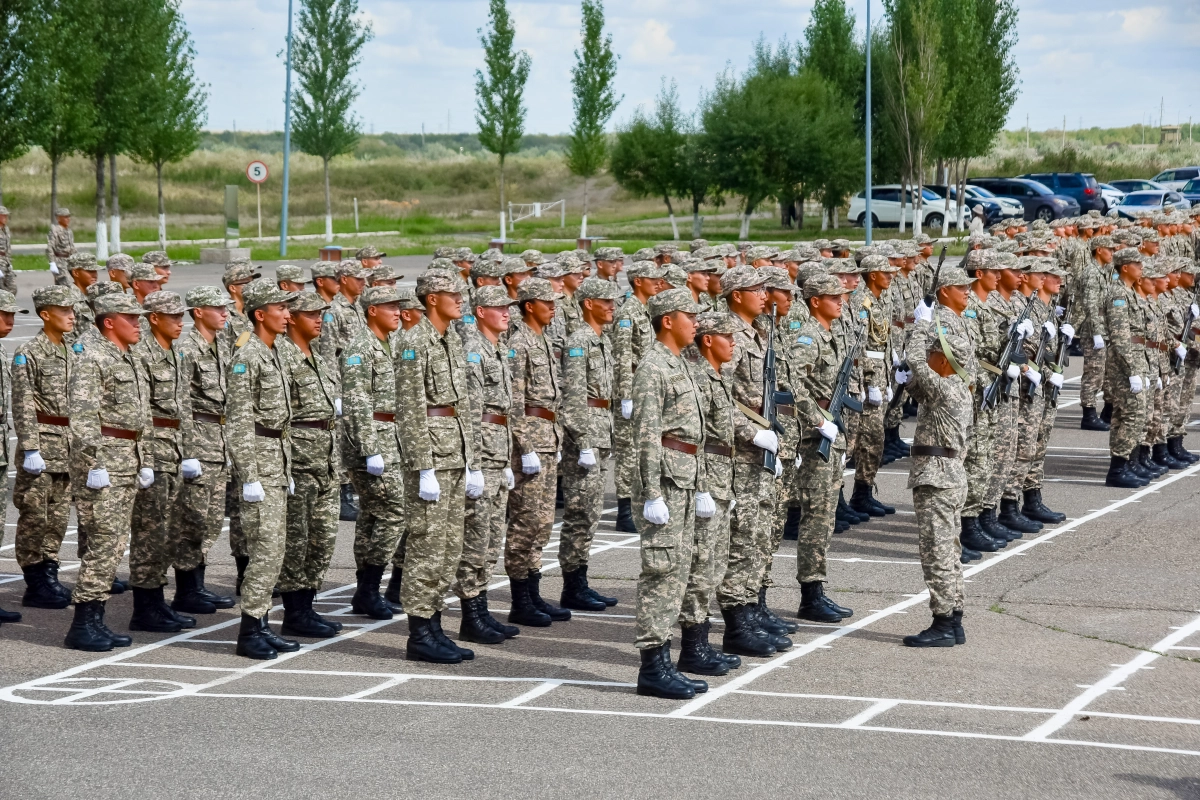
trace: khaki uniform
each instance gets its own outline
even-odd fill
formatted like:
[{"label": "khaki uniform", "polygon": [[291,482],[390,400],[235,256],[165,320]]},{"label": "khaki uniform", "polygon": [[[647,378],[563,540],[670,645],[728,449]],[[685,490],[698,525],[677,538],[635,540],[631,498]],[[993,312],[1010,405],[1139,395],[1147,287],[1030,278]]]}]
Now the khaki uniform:
[{"label": "khaki uniform", "polygon": [[46,251],[47,260],[55,264],[60,272],[54,276],[54,284],[66,286],[71,285],[71,279],[68,268],[68,259],[76,252],[76,248],[73,230],[59,225],[57,221],[51,224]]},{"label": "khaki uniform", "polygon": [[621,498],[631,497],[632,488],[631,483],[635,445],[632,439],[632,423],[619,413],[620,400],[631,399],[634,372],[644,354],[654,342],[654,335],[647,307],[632,294],[620,306],[614,318],[612,339],[615,363],[613,400],[617,405],[614,416],[615,479],[616,497]]},{"label": "khaki uniform", "polygon": [[994,370],[1007,340],[1007,320],[990,304],[980,300],[973,291],[968,294],[968,305],[962,314],[979,363],[991,365],[992,370],[982,366],[978,372],[974,396],[974,424],[964,465],[968,481],[968,492],[962,513],[963,517],[978,517],[983,509],[987,487],[994,468],[996,438],[1001,416],[1009,411],[1007,401],[999,399],[994,407],[985,409],[981,406],[984,391],[996,377]]},{"label": "khaki uniform", "polygon": [[1105,348],[1095,349],[1093,339],[1095,335],[1105,336],[1104,307],[1112,282],[1112,267],[1103,265],[1098,262],[1091,262],[1082,272],[1077,283],[1076,296],[1083,306],[1082,322],[1078,327],[1078,334],[1083,352],[1083,374],[1081,378],[1080,403],[1085,408],[1095,407],[1097,394],[1103,388],[1106,355]]},{"label": "khaki uniform", "polygon": [[[1137,293],[1118,280],[1110,287],[1104,309],[1102,334],[1107,342],[1108,358],[1106,369],[1112,389],[1113,412],[1110,433],[1110,449],[1113,456],[1127,458],[1140,443],[1144,432],[1147,409],[1145,385],[1152,370],[1146,348],[1147,324]],[[1141,376],[1144,390],[1136,394],[1130,389],[1129,378],[1134,375]]]}]

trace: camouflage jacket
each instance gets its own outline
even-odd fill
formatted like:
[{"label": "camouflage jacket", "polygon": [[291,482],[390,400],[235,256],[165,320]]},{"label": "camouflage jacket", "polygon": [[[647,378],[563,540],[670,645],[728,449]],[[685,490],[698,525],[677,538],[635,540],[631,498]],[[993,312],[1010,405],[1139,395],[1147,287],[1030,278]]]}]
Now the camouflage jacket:
[{"label": "camouflage jacket", "polygon": [[[69,228],[64,228],[55,222],[50,228],[46,250],[47,260],[63,262],[76,251],[74,231]],[[60,268],[64,265],[60,263]]]},{"label": "camouflage jacket", "polygon": [[1146,348],[1143,343],[1133,341],[1135,337],[1144,340],[1147,336],[1147,324],[1137,293],[1119,280],[1111,284],[1104,307],[1104,320],[1108,350],[1106,362],[1117,370],[1122,377],[1137,375],[1146,376],[1150,374],[1150,364]]},{"label": "camouflage jacket", "polygon": [[614,360],[611,343],[607,336],[598,335],[590,326],[585,325],[568,338],[564,346],[564,356],[562,362],[562,418],[567,437],[577,450],[588,449],[606,450],[612,447],[613,417],[611,403],[613,392]]},{"label": "camouflage jacket", "polygon": [[0,257],[9,258],[11,251],[11,235],[8,225],[0,225]]},{"label": "camouflage jacket", "polygon": [[[235,344],[227,377],[226,437],[237,480],[243,484],[259,482],[265,486],[288,487],[290,475],[290,447],[287,429],[291,414],[285,377],[276,351],[267,346],[256,334],[240,336]],[[269,432],[279,432],[278,438]]]},{"label": "camouflage jacket", "polygon": [[[404,333],[399,343],[401,349],[395,362],[396,383],[399,396],[398,422],[405,468],[410,470],[479,468],[477,428],[473,422],[467,384],[467,363],[461,339],[452,325],[441,334],[424,315],[418,324]],[[430,415],[435,408],[448,413]]]},{"label": "camouflage jacket", "polygon": [[337,384],[326,361],[315,349],[315,341],[311,343],[312,355],[306,357],[301,349],[287,335],[276,338],[276,351],[287,382],[287,391],[292,412],[289,430],[291,470],[330,479],[338,473],[341,460],[338,437],[334,430],[335,410],[334,400],[337,396]]},{"label": "camouflage jacket", "polygon": [[340,386],[340,370],[336,367],[339,363],[336,321],[336,316],[332,306],[324,311],[322,321],[322,328],[320,336],[311,343],[311,348],[322,356],[327,367],[331,366],[330,375],[335,382]]},{"label": "camouflage jacket", "polygon": [[[507,363],[509,349],[494,344],[473,326],[463,341],[467,365],[467,388],[471,403],[471,415],[473,423],[478,425],[479,456],[482,467],[496,469],[508,468],[511,454],[511,437],[507,421],[512,401],[511,378]],[[504,425],[483,419],[484,414],[507,419]]]},{"label": "camouflage jacket", "polygon": [[[730,381],[704,358],[691,366],[693,381],[697,389],[704,421],[704,434],[705,446],[703,458],[699,462],[701,473],[697,480],[715,499],[726,501],[732,498],[733,467],[732,452],[734,441],[734,401]],[[712,452],[724,447],[725,453]]]},{"label": "camouflage jacket", "polygon": [[884,391],[889,384],[892,371],[892,358],[891,327],[894,316],[891,306],[892,298],[890,292],[885,291],[877,298],[871,296],[869,291],[870,305],[859,310],[859,320],[866,324],[863,341],[858,357],[863,389],[874,387]]},{"label": "camouflage jacket", "polygon": [[565,337],[569,339],[572,336],[583,327],[588,327],[582,317],[582,312],[578,301],[572,296],[566,297],[557,304],[563,319],[565,332]]},{"label": "camouflage jacket", "polygon": [[335,353],[339,355],[348,347],[350,342],[360,330],[365,329],[365,318],[361,307],[357,301],[351,302],[344,294],[340,293],[334,297],[329,310],[333,315],[333,319],[329,324],[332,329]]},{"label": "camouflage jacket", "polygon": [[512,401],[509,418],[514,448],[518,454],[554,452],[561,451],[562,429],[560,419],[551,420],[526,414],[526,406],[543,408],[557,416],[561,411],[562,396],[559,379],[559,365],[553,354],[550,343],[544,335],[535,333],[523,320],[508,338],[510,372],[512,381]]},{"label": "camouflage jacket", "polygon": [[35,337],[18,348],[13,358],[11,376],[11,405],[14,427],[17,439],[18,461],[23,461],[23,452],[37,450],[45,461],[47,473],[66,473],[70,471],[71,451],[71,436],[69,427],[37,421],[38,414],[68,418],[70,413],[66,389],[70,384],[77,354],[71,347],[55,345],[42,330]]},{"label": "camouflage jacket", "polygon": [[1170,372],[1170,360],[1166,349],[1168,344],[1168,333],[1165,309],[1152,297],[1138,295],[1138,301],[1146,321],[1146,342],[1147,356],[1150,367],[1150,377],[1165,376]]},{"label": "camouflage jacket", "polygon": [[148,450],[155,471],[176,474],[183,456],[183,442],[182,419],[191,417],[189,382],[190,369],[186,363],[186,356],[174,345],[169,349],[163,348],[151,334],[131,349],[141,360],[149,381],[152,428],[148,433]]},{"label": "camouflage jacket", "polygon": [[364,324],[341,350],[342,434],[342,456],[344,465],[351,469],[365,469],[365,459],[373,455],[381,455],[387,467],[401,468],[401,446],[397,423],[399,414],[394,357],[390,343],[382,341]]},{"label": "camouflage jacket", "polygon": [[[75,315],[73,330],[64,334],[64,343],[70,345],[77,341],[90,329],[95,329],[95,315],[87,301],[85,295],[75,286],[71,286],[69,290]],[[141,326],[146,326],[145,317],[139,317]]]},{"label": "camouflage jacket", "polygon": [[[763,403],[763,370],[766,347],[765,336],[755,327],[732,313],[736,330],[733,336],[734,346],[731,360],[722,365],[722,372],[731,383],[735,401],[749,408],[757,414],[761,414]],[[764,428],[747,417],[735,404],[734,416],[735,432],[734,460],[750,463],[759,461],[762,457],[762,450],[752,444],[755,435]]]},{"label": "camouflage jacket", "polygon": [[[843,359],[845,344],[831,331],[824,328],[815,317],[810,317],[804,324],[795,340],[794,361],[796,380],[802,388],[797,394],[797,417],[802,441],[812,440],[821,435],[815,430],[830,417],[822,406],[827,405],[832,396]],[[839,433],[834,445],[842,450],[846,446],[844,434]]]},{"label": "camouflage jacket", "polygon": [[620,307],[615,316],[613,327],[615,334],[613,338],[613,350],[615,362],[614,387],[614,399],[632,399],[633,375],[642,357],[655,341],[647,306],[632,295]]},{"label": "camouflage jacket", "polygon": [[907,487],[928,486],[936,488],[966,487],[967,479],[964,463],[973,417],[973,400],[968,384],[955,374],[944,378],[929,367],[926,360],[928,348],[938,340],[931,324],[919,323],[912,333],[908,356],[913,375],[908,389],[918,406],[918,418],[912,446],[936,446],[956,451],[954,456],[913,456]]},{"label": "camouflage jacket", "polygon": [[[151,426],[148,377],[139,355],[132,350],[123,351],[104,336],[89,339],[76,361],[68,389],[68,405],[72,436],[72,479],[85,480],[88,470],[106,468],[113,485],[129,485],[140,468],[154,466],[146,443]],[[102,433],[105,427],[131,432],[135,438],[122,438]]]},{"label": "camouflage jacket", "polygon": [[997,374],[997,363],[1008,339],[1007,332],[1008,322],[994,307],[985,301],[981,301],[972,290],[968,295],[968,304],[962,315],[967,330],[974,348],[978,365],[976,384],[980,389],[989,385]]},{"label": "camouflage jacket", "polygon": [[[661,483],[668,479],[677,487],[684,490],[707,491],[704,472],[699,466],[703,456],[705,424],[701,397],[687,362],[656,340],[639,363],[634,379],[633,390],[635,402],[631,421],[637,446],[636,471],[633,482],[639,501],[661,498]],[[661,445],[664,436],[697,447],[695,455]]]},{"label": "camouflage jacket", "polygon": [[0,420],[3,420],[3,431],[5,438],[4,444],[0,451],[0,466],[7,466],[9,462],[9,446],[7,442],[9,402],[12,395],[12,373],[6,350],[0,342]]},{"label": "camouflage jacket", "polygon": [[219,335],[210,343],[194,329],[184,335],[179,348],[184,355],[191,413],[182,418],[183,446],[183,458],[194,458],[223,468],[227,460],[227,455],[224,425],[218,421],[196,419],[194,415],[198,413],[224,419],[226,402],[226,368],[230,360],[229,350]]},{"label": "camouflage jacket", "polygon": [[229,314],[225,328],[218,334],[218,338],[221,342],[222,348],[231,353],[235,345],[243,333],[253,334],[253,327],[247,315],[237,309],[235,303],[230,303],[227,308]]},{"label": "camouflage jacket", "polygon": [[1081,322],[1079,326],[1078,335],[1086,339],[1099,335],[1107,339],[1105,306],[1109,290],[1113,283],[1111,266],[1107,266],[1093,260],[1080,274],[1076,284],[1075,301],[1082,305]]}]

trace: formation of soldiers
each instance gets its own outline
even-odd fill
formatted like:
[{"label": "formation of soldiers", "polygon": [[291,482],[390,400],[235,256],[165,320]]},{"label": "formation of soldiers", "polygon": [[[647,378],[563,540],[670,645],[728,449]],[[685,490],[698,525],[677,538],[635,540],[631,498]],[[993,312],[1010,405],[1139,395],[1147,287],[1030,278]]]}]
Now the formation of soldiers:
[{"label": "formation of soldiers", "polygon": [[[588,584],[589,556],[611,467],[618,501],[617,528],[640,535],[641,566],[635,604],[639,694],[685,699],[708,689],[696,676],[723,676],[749,658],[790,650],[797,626],[769,608],[773,558],[784,538],[797,540],[798,619],[837,624],[854,614],[827,594],[826,552],[835,533],[896,510],[875,495],[880,465],[906,457],[933,623],[903,643],[919,647],[964,644],[962,565],[1065,518],[1041,499],[1044,463],[1071,345],[1083,346],[1083,428],[1110,431],[1109,486],[1132,488],[1200,459],[1182,445],[1199,362],[1195,218],[1170,209],[1138,221],[1092,216],[972,234],[960,267],[931,262],[935,242],[922,235],[852,249],[845,239],[787,248],[694,242],[687,253],[668,243],[627,256],[616,247],[516,256],[440,247],[411,291],[372,245],[343,262],[278,267],[272,280],[244,260],[228,264],[221,285],[169,291],[171,263],[165,252],[109,258],[103,283],[93,256],[71,252],[57,268],[70,282],[33,292],[43,331],[18,349],[0,377],[18,439],[16,555],[26,579],[25,606],[75,609],[65,646],[95,652],[132,644],[104,618],[107,595],[132,590],[131,631],[176,632],[236,601],[205,586],[205,564],[227,516],[242,618],[235,652],[259,660],[299,648],[293,637],[336,637],[342,625],[314,611],[341,519],[353,519],[357,583],[351,611],[375,619],[408,618],[407,658],[449,665],[476,657],[463,643],[498,645],[521,632],[617,605]],[[541,595],[542,555],[552,533],[557,494],[563,502],[558,605]],[[58,582],[59,554],[72,502],[77,509],[81,566],[73,591]],[[504,623],[490,612],[487,593],[501,552],[513,599]],[[462,602],[457,642],[441,628],[449,592]],[[0,292],[0,338],[8,334],[18,309],[12,292]],[[713,605],[724,621],[719,648],[709,641]],[[900,439],[900,422],[916,406],[912,445]],[[275,595],[285,609],[278,634],[267,622]],[[115,574],[128,543],[130,581]],[[678,661],[670,657],[674,624],[681,625]]]}]

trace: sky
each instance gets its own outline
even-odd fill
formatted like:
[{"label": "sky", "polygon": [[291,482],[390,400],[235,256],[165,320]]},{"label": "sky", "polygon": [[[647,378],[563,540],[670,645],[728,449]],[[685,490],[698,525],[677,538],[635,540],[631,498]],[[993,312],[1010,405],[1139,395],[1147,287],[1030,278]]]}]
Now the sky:
[{"label": "sky", "polygon": [[[1166,123],[1200,120],[1200,8],[1198,0],[1018,0],[1019,40],[1015,52],[1020,74],[1020,93],[1006,127],[1040,130],[1083,127],[1158,124],[1161,101]],[[488,22],[486,0],[359,0],[362,14],[376,31],[358,75],[362,90],[355,109],[365,132],[474,132],[474,71],[483,65],[478,30]],[[812,0],[774,0],[768,3],[727,0],[608,0],[604,8],[618,61],[617,94],[623,97],[612,123],[627,120],[639,105],[650,107],[664,78],[677,81],[682,103],[690,109],[723,69],[745,69],[757,38],[799,40],[807,23]],[[287,0],[182,0],[182,8],[197,49],[196,75],[210,87],[208,129],[281,130],[285,72],[280,54],[286,37]],[[509,4],[517,29],[516,45],[533,57],[526,93],[527,133],[567,133],[572,117],[570,70],[579,41],[579,0],[526,0]],[[848,0],[862,30],[868,0]],[[882,14],[881,0],[873,0],[872,19]]]}]

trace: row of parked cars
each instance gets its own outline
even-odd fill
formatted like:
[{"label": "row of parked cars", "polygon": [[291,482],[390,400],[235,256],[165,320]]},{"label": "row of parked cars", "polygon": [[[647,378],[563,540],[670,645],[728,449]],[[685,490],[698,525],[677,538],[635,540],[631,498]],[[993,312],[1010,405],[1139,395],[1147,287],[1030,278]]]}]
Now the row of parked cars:
[{"label": "row of parked cars", "polygon": [[[1167,205],[1185,209],[1200,201],[1200,166],[1167,170],[1149,180],[1137,179],[1099,183],[1091,173],[1031,173],[1012,178],[988,177],[970,178],[965,188],[963,219],[957,221],[957,187],[934,184],[922,187],[923,220],[926,227],[941,228],[948,212],[952,224],[968,225],[972,214],[980,214],[987,226],[1013,218],[1050,221],[1096,210],[1105,215],[1113,208],[1122,216],[1132,218]],[[906,224],[912,224],[914,188],[894,184],[871,187],[872,226],[894,226],[899,224],[903,213]],[[850,200],[849,219],[862,227],[866,221],[866,194],[864,190]]]}]

